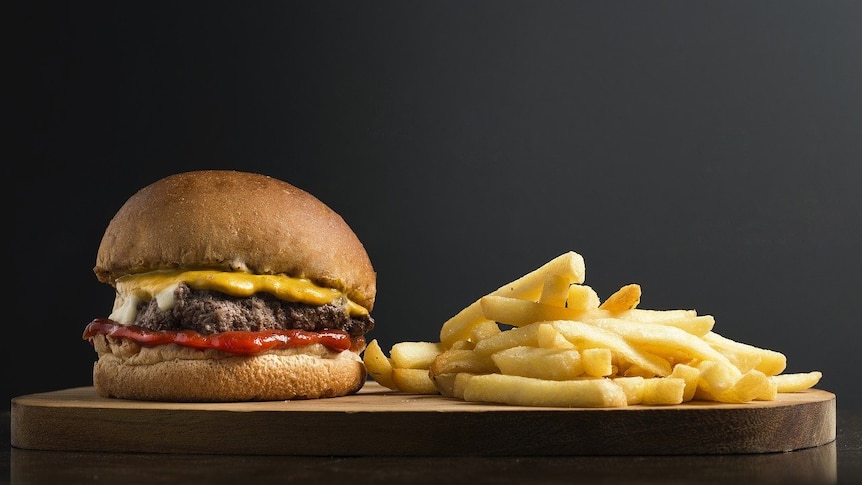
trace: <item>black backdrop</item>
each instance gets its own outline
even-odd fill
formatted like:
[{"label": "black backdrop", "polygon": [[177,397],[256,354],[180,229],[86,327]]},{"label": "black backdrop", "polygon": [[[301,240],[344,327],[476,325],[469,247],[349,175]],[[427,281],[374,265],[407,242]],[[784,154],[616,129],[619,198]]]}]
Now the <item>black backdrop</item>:
[{"label": "black backdrop", "polygon": [[837,393],[839,408],[862,405],[858,382],[862,202],[856,190],[862,180],[862,3],[825,1],[625,2],[468,1],[454,2],[148,2],[30,4],[11,19],[15,66],[5,76],[17,81],[5,160],[12,276],[6,287],[4,403],[16,395],[89,385],[94,353],[80,335],[87,322],[110,312],[114,293],[91,273],[98,243],[111,216],[134,191],[170,173],[200,168],[232,168],[270,174],[306,189],[340,212],[363,240],[378,273],[377,327],[370,335],[385,347],[402,340],[437,340],[441,323],[473,300],[570,249],[585,256],[588,283],[604,298],[626,283],[641,283],[643,308],[693,308],[716,317],[716,331],[731,338],[786,353],[789,372],[824,371],[820,387]]}]

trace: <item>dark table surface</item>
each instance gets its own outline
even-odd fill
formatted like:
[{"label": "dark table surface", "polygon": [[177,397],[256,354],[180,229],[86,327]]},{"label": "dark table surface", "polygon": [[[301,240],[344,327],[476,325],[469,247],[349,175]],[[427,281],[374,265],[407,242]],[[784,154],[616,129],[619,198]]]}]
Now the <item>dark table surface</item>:
[{"label": "dark table surface", "polygon": [[4,442],[0,483],[31,484],[121,483],[125,484],[214,483],[234,484],[239,483],[330,483],[336,481],[351,483],[448,483],[497,484],[520,483],[599,483],[603,484],[680,483],[717,484],[770,483],[841,484],[862,483],[862,409],[843,410],[839,405],[837,411],[837,440],[819,447],[784,453],[742,455],[522,457],[306,457],[227,455],[196,455],[41,451],[12,448],[10,442],[10,411],[4,412],[0,434]]}]

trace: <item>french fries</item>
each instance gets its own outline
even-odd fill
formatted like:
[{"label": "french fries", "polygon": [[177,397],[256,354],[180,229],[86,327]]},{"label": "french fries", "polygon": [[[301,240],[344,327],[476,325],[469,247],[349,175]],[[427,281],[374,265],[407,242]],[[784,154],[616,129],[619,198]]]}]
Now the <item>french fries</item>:
[{"label": "french fries", "polygon": [[[495,290],[490,296],[502,296],[537,301],[540,297],[548,276],[562,277],[566,278],[572,283],[583,283],[585,279],[585,264],[582,256],[574,252],[567,252],[533,271]],[[440,341],[447,348],[452,346],[456,341],[468,338],[472,328],[479,323],[490,320],[484,316],[479,299],[444,323],[440,332]]]},{"label": "french fries", "polygon": [[461,400],[525,406],[583,407],[663,406],[680,404],[694,400],[733,403],[776,399],[779,393],[798,392],[815,387],[822,377],[821,371],[785,374],[786,358],[782,353],[738,342],[714,332],[715,318],[689,309],[638,309],[643,291],[638,284],[626,284],[602,302],[595,290],[584,284],[585,269],[582,256],[570,251],[479,299],[442,324],[439,342],[399,342],[391,347],[389,358],[375,339],[365,350],[364,359],[369,375],[383,386],[399,392],[440,395]]}]

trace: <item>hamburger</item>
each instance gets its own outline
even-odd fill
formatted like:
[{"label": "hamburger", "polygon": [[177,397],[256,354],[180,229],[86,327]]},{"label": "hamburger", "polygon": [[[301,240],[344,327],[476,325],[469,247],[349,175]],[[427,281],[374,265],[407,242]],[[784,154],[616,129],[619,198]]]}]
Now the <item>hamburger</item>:
[{"label": "hamburger", "polygon": [[286,182],[260,174],[228,170],[202,170],[174,174],[150,184],[130,197],[110,221],[99,244],[94,271],[98,281],[114,286],[116,294],[111,314],[88,323],[83,334],[98,354],[93,369],[93,384],[100,396],[138,400],[200,402],[254,401],[326,398],[356,393],[365,383],[366,371],[360,355],[366,344],[364,335],[375,326],[371,315],[376,295],[376,275],[364,246],[342,217],[314,196]]}]

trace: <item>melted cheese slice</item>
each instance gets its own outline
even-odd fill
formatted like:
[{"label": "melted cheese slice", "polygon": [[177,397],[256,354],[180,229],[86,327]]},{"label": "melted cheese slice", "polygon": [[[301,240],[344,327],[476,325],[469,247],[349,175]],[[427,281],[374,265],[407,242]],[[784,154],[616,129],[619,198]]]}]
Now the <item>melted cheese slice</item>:
[{"label": "melted cheese slice", "polygon": [[282,300],[317,305],[322,305],[342,300],[350,314],[356,316],[366,315],[368,311],[337,290],[318,286],[307,279],[290,277],[282,275],[261,275],[238,272],[227,272],[208,270],[195,270],[193,271],[157,271],[125,276],[118,279],[116,283],[117,294],[112,312],[109,318],[124,325],[131,325],[136,318],[138,304],[142,301],[156,300],[161,310],[170,309],[175,304],[173,292],[177,285],[184,283],[195,290],[211,290],[238,297],[246,297],[261,292],[269,293]]}]

